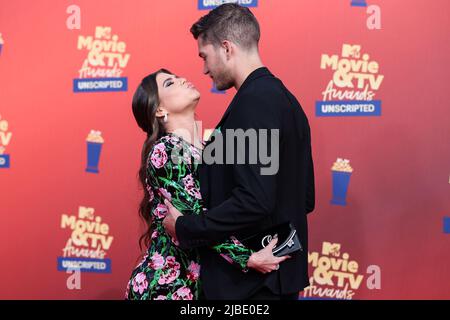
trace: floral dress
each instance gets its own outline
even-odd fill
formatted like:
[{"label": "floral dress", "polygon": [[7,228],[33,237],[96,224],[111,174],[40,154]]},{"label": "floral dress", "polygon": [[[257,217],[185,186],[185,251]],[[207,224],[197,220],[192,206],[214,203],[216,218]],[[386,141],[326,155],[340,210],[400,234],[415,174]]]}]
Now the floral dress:
[{"label": "floral dress", "polygon": [[[184,215],[197,215],[203,212],[203,204],[199,188],[198,171],[198,164],[201,158],[201,150],[176,135],[170,133],[157,140],[148,156],[146,188],[150,198],[153,219],[152,226],[151,244],[142,260],[134,270],[128,283],[126,291],[126,299],[153,300],[187,300],[198,299],[201,294],[200,273],[199,259],[196,250],[188,250],[179,248],[177,241],[167,234],[162,224],[164,218],[167,212],[167,208],[164,204],[164,198],[168,198],[174,206]],[[244,246],[237,240],[232,237],[227,241],[210,248],[229,262],[240,268],[243,272],[247,272],[246,265],[252,251]]]}]

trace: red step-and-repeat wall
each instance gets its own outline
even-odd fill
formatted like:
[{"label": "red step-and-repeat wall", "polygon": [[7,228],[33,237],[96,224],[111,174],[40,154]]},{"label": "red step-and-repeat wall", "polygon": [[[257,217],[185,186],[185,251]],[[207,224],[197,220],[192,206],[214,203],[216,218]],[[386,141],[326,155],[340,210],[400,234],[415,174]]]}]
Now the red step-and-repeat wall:
[{"label": "red step-and-repeat wall", "polygon": [[[144,134],[136,125],[131,110],[131,100],[135,89],[144,76],[163,67],[187,78],[203,93],[197,112],[205,130],[213,128],[235,93],[234,89],[224,92],[215,90],[209,78],[203,75],[196,42],[188,31],[192,23],[222,1],[207,0],[53,1],[0,0],[0,299],[123,299],[126,284],[139,256],[138,238],[143,229],[137,211],[141,193],[137,177]],[[298,98],[310,120],[316,176],[317,205],[310,217],[310,253],[311,286],[300,294],[300,298],[369,299],[450,298],[450,192],[449,104],[450,2],[446,0],[241,0],[240,4],[249,6],[260,22],[262,34],[260,50],[264,62]],[[82,266],[81,271],[72,270],[74,265]]]}]

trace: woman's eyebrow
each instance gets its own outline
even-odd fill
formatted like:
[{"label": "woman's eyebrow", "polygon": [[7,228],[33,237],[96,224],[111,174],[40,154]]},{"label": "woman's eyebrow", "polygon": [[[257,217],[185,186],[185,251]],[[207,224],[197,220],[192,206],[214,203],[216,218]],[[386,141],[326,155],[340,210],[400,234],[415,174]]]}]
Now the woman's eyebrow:
[{"label": "woman's eyebrow", "polygon": [[163,86],[165,86],[167,81],[173,80],[175,77],[175,79],[179,78],[179,77],[175,75],[172,77],[167,78],[163,83]]}]

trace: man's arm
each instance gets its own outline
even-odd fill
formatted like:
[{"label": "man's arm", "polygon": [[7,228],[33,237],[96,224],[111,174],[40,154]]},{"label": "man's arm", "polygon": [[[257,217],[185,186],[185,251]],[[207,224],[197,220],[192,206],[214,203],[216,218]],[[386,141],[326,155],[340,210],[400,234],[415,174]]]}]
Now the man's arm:
[{"label": "man's arm", "polygon": [[[308,152],[308,165],[307,172],[308,176],[307,181],[306,205],[305,208],[306,208],[306,212],[307,214],[313,211],[315,207],[315,184],[314,169],[312,155],[311,145],[309,145]],[[309,136],[310,138],[310,133]]]}]

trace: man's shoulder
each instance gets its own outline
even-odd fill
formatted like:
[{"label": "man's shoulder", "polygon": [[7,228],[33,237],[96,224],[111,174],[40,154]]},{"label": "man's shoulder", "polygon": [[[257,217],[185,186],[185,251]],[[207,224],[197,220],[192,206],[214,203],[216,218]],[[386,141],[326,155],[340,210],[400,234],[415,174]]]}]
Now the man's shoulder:
[{"label": "man's shoulder", "polygon": [[242,92],[242,96],[250,96],[263,97],[274,96],[283,94],[284,87],[281,81],[277,78],[271,74],[265,75],[253,80]]}]

